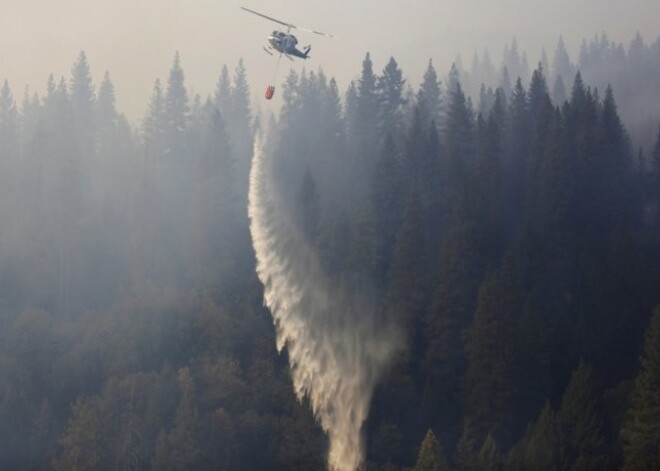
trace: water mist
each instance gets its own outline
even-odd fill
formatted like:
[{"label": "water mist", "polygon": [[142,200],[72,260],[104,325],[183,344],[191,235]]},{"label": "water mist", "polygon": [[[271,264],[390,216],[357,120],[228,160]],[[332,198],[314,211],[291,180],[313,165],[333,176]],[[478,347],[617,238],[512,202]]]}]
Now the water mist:
[{"label": "water mist", "polygon": [[264,286],[264,300],[272,315],[276,329],[278,351],[287,348],[294,387],[298,399],[309,398],[314,414],[329,438],[328,468],[332,471],[354,471],[361,468],[364,462],[364,443],[362,427],[367,417],[372,394],[377,381],[398,345],[396,330],[381,320],[377,322],[373,304],[353,288],[332,281],[323,273],[317,256],[297,228],[272,176],[272,160],[256,139],[250,177],[248,209],[252,239],[257,259],[257,273]]}]

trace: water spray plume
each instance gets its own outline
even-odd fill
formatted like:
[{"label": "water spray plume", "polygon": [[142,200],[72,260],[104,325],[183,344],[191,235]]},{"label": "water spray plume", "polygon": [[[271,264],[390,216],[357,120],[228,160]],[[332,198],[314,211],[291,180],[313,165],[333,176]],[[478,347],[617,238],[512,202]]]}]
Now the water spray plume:
[{"label": "water spray plume", "polygon": [[397,330],[376,316],[375,304],[346,284],[334,283],[324,274],[315,252],[295,225],[272,177],[272,161],[256,139],[250,176],[249,203],[250,230],[257,259],[257,273],[264,286],[264,300],[272,315],[276,329],[278,350],[287,349],[295,392],[299,400],[308,397],[314,414],[329,438],[328,468],[332,471],[354,471],[362,468],[364,461],[364,442],[362,427],[367,417],[370,403],[375,385],[399,345]]}]

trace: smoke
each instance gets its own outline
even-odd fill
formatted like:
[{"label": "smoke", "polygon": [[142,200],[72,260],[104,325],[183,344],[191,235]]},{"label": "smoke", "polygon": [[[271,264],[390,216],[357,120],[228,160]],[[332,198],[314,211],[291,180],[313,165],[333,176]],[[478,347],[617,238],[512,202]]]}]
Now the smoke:
[{"label": "smoke", "polygon": [[287,348],[294,387],[298,399],[309,398],[314,414],[329,438],[328,466],[331,471],[354,471],[362,466],[364,461],[364,442],[362,427],[367,416],[374,387],[400,341],[395,329],[382,320],[378,322],[373,302],[346,283],[331,282],[322,270],[317,256],[296,227],[272,177],[272,161],[256,139],[250,177],[248,213],[252,238],[257,260],[257,273],[265,289],[265,303],[272,313],[277,333],[277,349]]}]

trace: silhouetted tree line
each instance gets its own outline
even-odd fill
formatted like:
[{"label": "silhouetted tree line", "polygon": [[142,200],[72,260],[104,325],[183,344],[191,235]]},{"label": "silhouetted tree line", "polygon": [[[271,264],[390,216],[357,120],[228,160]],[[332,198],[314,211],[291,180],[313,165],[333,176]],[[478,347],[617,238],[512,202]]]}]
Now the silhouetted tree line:
[{"label": "silhouetted tree line", "polygon": [[[366,428],[368,469],[463,470],[532,469],[655,469],[660,452],[660,129],[650,152],[638,151],[619,115],[614,88],[592,88],[573,67],[558,75],[571,83],[561,100],[552,92],[542,63],[530,74],[515,41],[505,55],[510,83],[470,97],[458,63],[442,81],[430,61],[420,87],[413,90],[393,57],[378,75],[368,53],[360,73],[343,94],[323,72],[290,72],[282,87],[283,104],[278,119],[252,116],[245,69],[240,62],[232,75],[223,67],[213,97],[189,96],[177,53],[166,83],[156,80],[144,119],[136,129],[115,108],[115,90],[108,73],[94,88],[84,52],[75,61],[69,80],[49,78],[45,94],[25,95],[20,109],[6,81],[0,92],[0,461],[8,469],[323,469],[327,444],[307,405],[295,401],[285,353],[277,355],[271,317],[262,306],[246,216],[248,173],[255,131],[268,127],[267,148],[298,228],[318,251],[325,271],[339,282],[357,283],[378,300],[382,318],[396,320],[407,340],[376,391]],[[497,77],[488,57],[483,77]],[[556,64],[572,65],[559,52]]]},{"label": "silhouetted tree line", "polygon": [[[615,43],[604,33],[589,40],[583,39],[577,56],[572,59],[561,36],[554,50],[549,54],[544,48],[540,53],[538,61],[542,66],[545,73],[550,95],[555,103],[561,106],[570,96],[572,80],[579,70],[586,83],[603,91],[611,84],[615,93],[616,100],[620,107],[620,113],[636,145],[641,146],[648,152],[653,147],[660,115],[657,105],[657,85],[660,80],[660,38],[647,45],[639,32],[629,44]],[[457,72],[469,95],[479,99],[479,103],[491,106],[496,88],[500,87],[508,95],[519,76],[526,84],[531,76],[529,55],[520,49],[515,38],[504,48],[500,65],[495,64],[487,47],[480,53],[475,53],[469,67],[464,67],[460,57],[456,59]]]}]

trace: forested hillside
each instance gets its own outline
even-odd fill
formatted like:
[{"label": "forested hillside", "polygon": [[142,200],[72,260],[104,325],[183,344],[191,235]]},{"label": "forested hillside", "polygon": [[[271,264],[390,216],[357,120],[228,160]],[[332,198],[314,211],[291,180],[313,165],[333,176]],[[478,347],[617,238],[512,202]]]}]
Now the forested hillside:
[{"label": "forested hillside", "polygon": [[561,40],[551,66],[546,57],[530,72],[514,41],[501,67],[478,56],[470,74],[457,63],[444,78],[430,62],[420,86],[409,82],[393,57],[378,72],[368,52],[354,81],[343,91],[321,71],[291,71],[280,88],[283,104],[278,116],[253,114],[244,64],[220,72],[215,93],[207,98],[189,93],[178,53],[165,81],[156,80],[143,121],[131,124],[115,107],[115,89],[108,73],[94,85],[85,53],[79,54],[67,78],[48,77],[46,91],[17,98],[6,81],[0,92],[0,467],[7,469],[325,469],[328,444],[307,403],[296,401],[285,351],[278,355],[272,318],[263,304],[263,289],[257,277],[246,206],[249,170],[255,135],[262,133],[297,228],[317,254],[327,278],[360,287],[376,300],[379,314],[396,321],[405,339],[375,391],[365,428],[367,470],[425,469],[654,469],[660,465],[660,207],[660,40],[648,47],[639,36],[626,51],[602,38],[584,45],[578,67],[570,61]]}]

